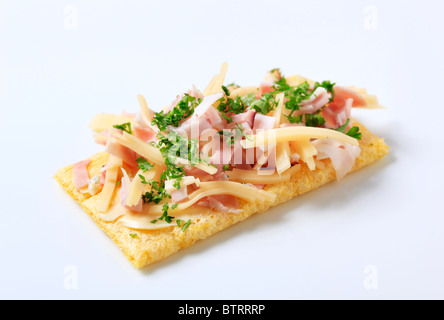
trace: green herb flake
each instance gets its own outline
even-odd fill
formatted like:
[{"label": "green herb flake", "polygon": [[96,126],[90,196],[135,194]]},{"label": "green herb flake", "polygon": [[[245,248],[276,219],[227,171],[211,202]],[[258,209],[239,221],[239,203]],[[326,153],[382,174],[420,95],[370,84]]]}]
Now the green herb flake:
[{"label": "green herb flake", "polygon": [[191,220],[189,220],[181,227],[183,228],[181,228],[184,233],[185,231],[189,226],[191,224]]},{"label": "green herb flake", "polygon": [[348,125],[350,121],[350,119],[347,119],[347,120],[343,125],[336,129],[334,130],[338,131],[358,140],[361,140],[362,136],[362,134],[363,133],[359,132],[359,127],[355,126],[354,126],[346,132],[345,131],[345,130]]},{"label": "green herb flake", "polygon": [[162,111],[155,113],[154,118],[152,124],[157,126],[161,131],[165,131],[168,125],[171,125],[177,128],[183,120],[189,117],[194,113],[194,109],[201,103],[202,99],[193,97],[185,93],[182,98],[174,108],[166,114]]},{"label": "green herb flake", "polygon": [[154,164],[152,164],[148,161],[142,157],[138,157],[136,160],[136,161],[138,165],[139,170],[140,168],[143,172],[150,171],[154,166]]},{"label": "green herb flake", "polygon": [[113,125],[114,128],[122,130],[130,134],[132,134],[131,125],[131,123],[129,122],[121,124]]}]

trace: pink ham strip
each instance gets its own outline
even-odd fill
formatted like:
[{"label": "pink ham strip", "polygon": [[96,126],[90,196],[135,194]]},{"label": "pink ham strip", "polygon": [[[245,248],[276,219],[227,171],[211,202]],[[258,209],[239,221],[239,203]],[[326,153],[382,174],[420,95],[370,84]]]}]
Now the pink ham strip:
[{"label": "pink ham strip", "polygon": [[242,211],[239,206],[238,198],[233,196],[227,195],[216,195],[212,196],[206,197],[198,203],[199,206],[203,206],[222,213],[229,213],[229,212],[238,214]]},{"label": "pink ham strip", "polygon": [[254,125],[254,121],[256,113],[256,111],[255,109],[251,109],[247,111],[239,114],[235,114],[231,117],[234,123],[241,123],[246,122],[249,126],[251,129]]},{"label": "pink ham strip", "polygon": [[87,167],[91,162],[92,161],[88,159],[75,163],[73,166],[73,182],[76,189],[79,190],[84,187],[88,186],[89,182],[89,178],[88,174]]},{"label": "pink ham strip", "polygon": [[149,142],[156,140],[157,133],[153,128],[149,127],[144,127],[136,125],[133,129],[134,133],[135,136],[141,140],[148,143]]},{"label": "pink ham strip", "polygon": [[261,130],[263,131],[268,130],[274,128],[275,120],[275,118],[270,116],[268,116],[258,113],[256,113],[254,120],[254,124],[253,129],[256,133],[256,130]]},{"label": "pink ham strip", "polygon": [[129,165],[135,167],[137,167],[136,157],[136,153],[128,148],[110,139],[107,143],[105,150],[108,153],[120,159]]},{"label": "pink ham strip", "polygon": [[336,172],[336,176],[338,180],[342,179],[352,168],[354,164],[356,159],[360,155],[361,149],[357,146],[353,146],[346,144],[340,143],[339,141],[332,139],[325,139],[321,140],[317,140],[313,141],[313,144],[319,152],[316,157],[319,161],[326,158],[330,158],[334,168]]},{"label": "pink ham strip", "polygon": [[174,191],[170,192],[172,202],[174,203],[178,203],[188,198],[187,186],[182,186],[179,190],[175,189]]},{"label": "pink ham strip", "polygon": [[273,86],[276,84],[269,82],[261,82],[259,88],[259,94],[262,95],[265,93],[274,91],[274,90]]},{"label": "pink ham strip", "polygon": [[332,128],[336,129],[343,125],[351,116],[351,110],[353,103],[353,99],[349,98],[342,103],[336,103],[335,101],[331,103],[326,107],[322,109],[321,114],[324,118],[326,122],[325,125],[328,128]]},{"label": "pink ham strip", "polygon": [[318,87],[313,93],[313,94],[308,100],[300,102],[300,108],[295,114],[295,115],[311,113],[314,113],[320,109],[328,103],[332,95],[328,93],[325,88],[321,87]]},{"label": "pink ham strip", "polygon": [[342,107],[346,100],[350,98],[353,99],[353,107],[362,106],[366,106],[367,104],[366,100],[365,100],[364,96],[353,90],[349,88],[340,86],[334,86],[334,91],[335,95],[334,102]]}]

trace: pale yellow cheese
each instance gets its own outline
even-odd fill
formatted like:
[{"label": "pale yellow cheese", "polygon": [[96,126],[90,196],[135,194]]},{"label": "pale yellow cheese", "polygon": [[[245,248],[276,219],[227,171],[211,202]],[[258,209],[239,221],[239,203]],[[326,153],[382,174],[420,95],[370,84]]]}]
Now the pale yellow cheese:
[{"label": "pale yellow cheese", "polygon": [[96,132],[101,132],[110,129],[112,129],[114,125],[118,125],[130,122],[133,126],[135,122],[135,117],[131,115],[119,115],[103,113],[102,114],[98,114],[90,121],[89,128]]},{"label": "pale yellow cheese", "polygon": [[289,142],[282,142],[278,144],[277,143],[276,152],[276,169],[279,175],[280,174],[281,174],[291,167],[290,155],[291,155],[290,151]]},{"label": "pale yellow cheese", "polygon": [[298,126],[296,127],[285,127],[272,129],[247,136],[247,139],[241,141],[241,145],[245,148],[251,148],[259,146],[264,146],[270,142],[275,143],[303,140],[312,139],[330,139],[328,138],[336,139],[344,143],[355,145],[359,144],[357,140],[341,132],[329,129],[310,127]]},{"label": "pale yellow cheese", "polygon": [[303,82],[307,82],[312,85],[314,85],[315,82],[312,80],[308,78],[304,77],[300,75],[293,75],[291,76],[285,77],[286,81],[289,85],[293,87],[303,83]]},{"label": "pale yellow cheese", "polygon": [[143,183],[141,176],[143,176],[146,182],[147,182],[154,178],[156,173],[154,168],[151,170],[144,173],[142,169],[138,171],[129,185],[127,185],[127,192],[126,205],[131,207],[136,206],[139,202],[144,192],[147,187],[147,183]]},{"label": "pale yellow cheese", "polygon": [[226,73],[228,69],[228,63],[224,62],[221,67],[219,74],[213,77],[206,89],[203,91],[203,95],[206,96],[222,91],[222,86],[225,80]]},{"label": "pale yellow cheese", "polygon": [[312,171],[316,169],[315,161],[313,157],[317,155],[317,150],[312,143],[308,140],[299,140],[297,141],[291,141],[290,143],[292,148],[295,152],[299,154],[301,160],[307,164],[308,168]]},{"label": "pale yellow cheese", "polygon": [[[261,201],[259,202],[268,201],[274,201],[276,195],[266,191],[258,189],[255,187],[231,181],[215,181],[213,182],[201,182],[200,188],[189,195],[189,200],[178,205],[172,212],[181,211],[188,208],[203,198],[208,196],[217,195],[231,195],[250,202]],[[151,205],[149,211],[151,214],[161,214],[163,211],[163,205]]]},{"label": "pale yellow cheese", "polygon": [[235,99],[237,97],[242,97],[247,95],[253,93],[256,95],[260,94],[259,93],[259,91],[258,87],[254,86],[244,86],[246,87],[241,87],[232,91],[229,96],[231,99]]},{"label": "pale yellow cheese", "polygon": [[164,159],[159,149],[156,147],[148,143],[146,143],[138,138],[126,132],[122,132],[122,134],[114,132],[111,133],[112,139],[124,146],[127,147],[135,152],[149,161],[159,165],[164,165]]},{"label": "pale yellow cheese", "polygon": [[137,95],[137,97],[140,107],[140,111],[139,113],[141,118],[145,124],[146,125],[152,128],[151,123],[154,118],[154,111],[153,111],[149,108],[147,103],[143,95]]},{"label": "pale yellow cheese", "polygon": [[107,211],[115,189],[117,181],[118,174],[123,161],[118,158],[113,156],[109,156],[109,161],[107,170],[106,175],[106,179],[102,191],[96,196],[99,200],[96,206],[98,211],[103,213]]},{"label": "pale yellow cheese", "polygon": [[276,99],[278,102],[277,106],[274,111],[274,115],[275,122],[274,127],[277,128],[278,128],[281,123],[284,101],[284,94],[282,93],[276,95]]},{"label": "pale yellow cheese", "polygon": [[288,181],[293,173],[299,170],[301,166],[298,164],[296,164],[282,174],[281,175],[276,172],[270,175],[263,175],[259,174],[254,170],[249,170],[237,169],[235,168],[231,171],[227,171],[226,173],[229,177],[230,180],[244,183],[261,184],[274,184],[283,182]]}]

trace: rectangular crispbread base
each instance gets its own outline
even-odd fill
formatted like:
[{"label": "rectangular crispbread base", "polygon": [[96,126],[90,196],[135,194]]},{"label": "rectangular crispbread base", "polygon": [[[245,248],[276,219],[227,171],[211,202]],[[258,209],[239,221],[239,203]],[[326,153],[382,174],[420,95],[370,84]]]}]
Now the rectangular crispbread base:
[{"label": "rectangular crispbread base", "polygon": [[[96,212],[83,205],[88,196],[77,191],[73,184],[73,166],[69,165],[59,170],[54,177],[60,184],[82,207],[98,225],[104,231],[111,237],[120,248],[128,259],[135,267],[140,268],[152,263],[163,259],[183,248],[190,246],[198,240],[206,238],[234,224],[243,220],[256,213],[264,211],[271,207],[287,201],[295,196],[315,189],[337,178],[334,169],[329,159],[317,161],[317,169],[311,172],[304,163],[300,170],[294,174],[289,182],[266,186],[265,190],[276,193],[277,197],[275,203],[248,203],[240,200],[240,206],[243,211],[239,214],[222,214],[215,212],[198,216],[184,233],[177,227],[158,230],[135,230],[123,226],[118,220],[113,222],[105,222],[98,217]],[[354,171],[374,162],[388,153],[389,147],[385,144],[383,139],[377,137],[370,132],[362,125],[355,122],[362,133],[362,138],[360,142],[361,153],[352,170]],[[91,157],[92,161],[88,168],[90,177],[97,175],[101,167],[107,163],[108,155],[104,151]],[[130,237],[133,233],[137,233],[137,237]],[[113,198],[118,197],[116,189]]]}]

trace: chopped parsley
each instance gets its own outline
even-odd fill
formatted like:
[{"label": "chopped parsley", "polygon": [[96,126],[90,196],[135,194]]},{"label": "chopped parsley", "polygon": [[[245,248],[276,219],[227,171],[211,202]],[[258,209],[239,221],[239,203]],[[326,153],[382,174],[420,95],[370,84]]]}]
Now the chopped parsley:
[{"label": "chopped parsley", "polygon": [[[227,87],[226,86],[222,86],[222,90],[224,91],[225,97],[221,98],[221,99],[217,108],[222,114],[229,113],[236,113],[236,114],[244,112],[245,110],[248,106],[243,100],[241,97],[237,97],[233,99],[229,97],[230,93]],[[226,120],[230,119],[231,120],[227,115],[224,116]]]},{"label": "chopped parsley", "polygon": [[139,236],[136,234],[129,234],[130,237],[135,238]]},{"label": "chopped parsley", "polygon": [[137,164],[138,164],[138,168],[142,170],[143,172],[150,171],[154,166],[155,165],[148,162],[150,161],[148,161],[142,157],[138,157],[136,160]]},{"label": "chopped parsley", "polygon": [[194,109],[201,103],[202,99],[193,97],[187,94],[184,95],[184,96],[172,110],[165,114],[163,110],[155,114],[152,123],[153,125],[157,125],[160,131],[166,130],[167,126],[170,125],[177,127],[180,125],[180,122],[189,117],[194,113]]},{"label": "chopped parsley", "polygon": [[334,89],[334,85],[335,87],[336,83],[331,83],[331,82],[327,80],[328,81],[323,81],[322,83],[316,82],[315,83],[313,91],[317,89],[318,87],[322,87],[325,88],[327,92],[331,94],[330,102],[333,101],[333,100],[335,96]]},{"label": "chopped parsley", "polygon": [[263,114],[267,114],[271,111],[277,106],[277,102],[275,98],[275,93],[273,92],[265,92],[260,99],[254,101],[251,105],[251,107],[255,109],[256,111],[261,113]]},{"label": "chopped parsley", "polygon": [[189,220],[185,222],[185,221],[180,219],[176,219],[176,222],[179,228],[180,227],[184,233],[185,229],[186,230],[191,223],[191,222],[190,218]]},{"label": "chopped parsley", "polygon": [[305,114],[305,125],[311,127],[317,127],[322,126],[325,124],[325,120],[320,114],[316,113],[314,114]]},{"label": "chopped parsley", "polygon": [[190,218],[182,227],[183,228],[181,228],[183,232],[186,230],[191,223],[191,222]]},{"label": "chopped parsley", "polygon": [[145,184],[149,184],[149,182],[147,182],[145,177],[141,174],[139,174],[139,178],[140,178],[142,183]]},{"label": "chopped parsley", "polygon": [[163,212],[162,216],[157,219],[159,220],[163,220],[168,223],[171,223],[174,218],[174,217],[168,215],[169,205],[168,203],[165,203],[162,208],[162,212]]},{"label": "chopped parsley", "polygon": [[129,122],[126,123],[113,125],[114,128],[122,130],[130,134],[132,134],[131,125],[131,123]]},{"label": "chopped parsley", "polygon": [[346,119],[348,120],[343,125],[336,129],[335,130],[343,133],[358,140],[361,140],[362,134],[363,133],[359,132],[359,127],[355,126],[354,126],[346,132],[345,131],[345,130],[348,125],[350,121],[350,119]]}]

